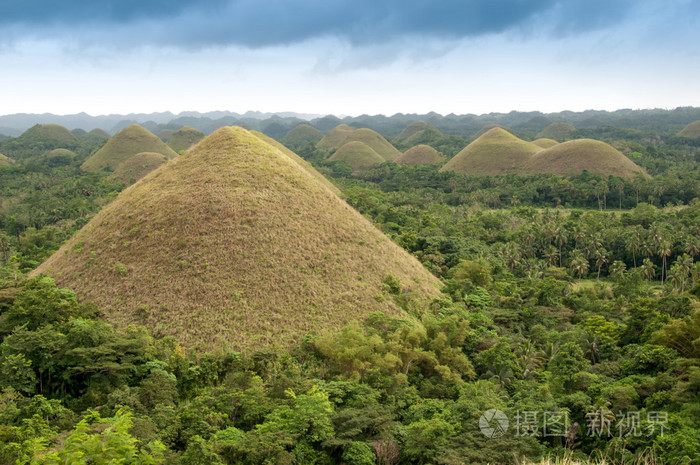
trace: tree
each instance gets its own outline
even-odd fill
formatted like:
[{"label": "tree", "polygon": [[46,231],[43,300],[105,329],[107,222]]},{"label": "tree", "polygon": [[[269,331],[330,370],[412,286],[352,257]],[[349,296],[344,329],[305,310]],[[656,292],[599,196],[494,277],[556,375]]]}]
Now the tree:
[{"label": "tree", "polygon": [[589,264],[588,260],[580,250],[576,250],[573,254],[571,264],[572,272],[575,277],[577,274],[580,280],[584,275],[588,273],[589,268]]},{"label": "tree", "polygon": [[644,276],[648,281],[654,278],[655,276],[655,272],[656,266],[653,264],[649,258],[645,258],[643,261],[641,268]]}]

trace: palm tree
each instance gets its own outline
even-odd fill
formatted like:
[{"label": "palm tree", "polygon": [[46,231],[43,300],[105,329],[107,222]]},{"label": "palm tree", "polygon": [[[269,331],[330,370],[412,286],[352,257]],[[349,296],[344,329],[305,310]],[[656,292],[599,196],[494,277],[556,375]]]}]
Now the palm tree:
[{"label": "palm tree", "polygon": [[555,243],[559,248],[559,266],[562,267],[562,255],[563,249],[562,251],[563,246],[568,240],[566,228],[562,225],[558,224],[554,232],[554,239]]},{"label": "palm tree", "polygon": [[621,280],[624,275],[626,270],[626,266],[624,262],[617,260],[611,264],[610,269],[610,275],[616,280]]},{"label": "palm tree", "polygon": [[656,266],[653,264],[649,258],[645,258],[643,261],[641,268],[645,279],[650,280],[654,278],[655,276],[655,270]]},{"label": "palm tree", "polygon": [[527,340],[524,344],[518,346],[516,350],[516,354],[518,358],[516,362],[518,366],[522,371],[522,375],[523,379],[528,379],[535,375],[539,369],[541,369],[545,362],[544,353],[537,350],[534,344],[531,340]]},{"label": "palm tree", "polygon": [[662,271],[661,280],[662,284],[664,283],[666,268],[667,259],[671,254],[671,246],[670,242],[666,241],[662,241],[659,245],[658,252],[662,259]]},{"label": "palm tree", "polygon": [[601,267],[609,262],[608,256],[609,252],[603,247],[597,249],[594,256],[596,260],[596,265],[598,269],[597,276],[598,281],[600,277]]},{"label": "palm tree", "polygon": [[587,258],[583,254],[580,250],[576,250],[572,258],[571,266],[573,274],[579,276],[579,279],[588,272],[589,268],[589,263]]},{"label": "palm tree", "polygon": [[632,253],[633,257],[633,263],[635,268],[637,267],[636,254],[640,252],[644,241],[639,227],[636,227],[632,233],[627,236],[627,249]]}]

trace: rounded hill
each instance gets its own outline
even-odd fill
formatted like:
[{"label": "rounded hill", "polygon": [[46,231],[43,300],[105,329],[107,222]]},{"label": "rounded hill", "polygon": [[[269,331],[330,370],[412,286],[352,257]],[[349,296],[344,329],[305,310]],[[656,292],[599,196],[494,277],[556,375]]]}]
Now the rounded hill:
[{"label": "rounded hill", "polygon": [[116,170],[109,177],[118,182],[128,185],[132,184],[157,168],[168,160],[166,156],[162,154],[154,152],[144,152],[134,155],[118,166]]},{"label": "rounded hill", "polygon": [[330,151],[339,148],[343,142],[355,129],[345,124],[341,124],[327,132],[323,138],[317,143],[316,147],[322,150]]},{"label": "rounded hill", "polygon": [[57,148],[63,148],[75,151],[79,150],[83,145],[81,139],[64,127],[57,124],[37,124],[26,131],[16,138],[5,141],[2,144],[3,152],[15,159],[20,159],[43,155],[44,153]]},{"label": "rounded hill", "polygon": [[679,137],[692,138],[700,138],[700,120],[689,124],[682,130],[678,134]]},{"label": "rounded hill", "polygon": [[562,122],[554,122],[549,125],[539,133],[537,134],[537,138],[554,139],[552,140],[560,141],[566,138],[570,134],[575,131],[575,127],[568,123]]},{"label": "rounded hill", "polygon": [[167,140],[167,145],[176,152],[186,151],[205,137],[204,133],[194,128],[187,126],[183,126],[183,127],[174,132]]},{"label": "rounded hill", "polygon": [[362,142],[371,148],[385,160],[383,161],[395,161],[401,154],[401,152],[382,136],[378,133],[368,128],[362,128],[354,131],[343,141],[342,145],[355,141]]},{"label": "rounded hill", "polygon": [[644,170],[610,145],[600,141],[589,139],[578,139],[559,144],[535,154],[524,166],[524,171],[531,173],[552,173],[567,176],[581,174],[584,170],[606,176],[612,175],[620,177],[632,177],[636,174],[646,175]]},{"label": "rounded hill", "polygon": [[116,170],[120,164],[124,162],[134,155],[144,152],[155,152],[164,155],[168,158],[173,158],[178,155],[156,136],[141,126],[134,124],[123,129],[116,134],[104,144],[105,145],[87,159],[81,167],[83,170],[91,172],[107,169]]},{"label": "rounded hill", "polygon": [[554,146],[558,144],[558,142],[554,140],[546,138],[540,138],[533,141],[531,142],[534,144],[542,148],[549,148]]},{"label": "rounded hill", "polygon": [[46,157],[49,158],[66,157],[72,159],[76,157],[77,155],[76,153],[70,150],[66,149],[58,148],[60,149],[55,149],[50,151],[46,153]]},{"label": "rounded hill", "polygon": [[398,158],[396,159],[396,163],[402,165],[412,165],[433,164],[445,161],[445,157],[432,147],[425,145],[416,145],[405,152]]},{"label": "rounded hill", "polygon": [[440,137],[442,134],[439,130],[427,122],[421,121],[417,121],[410,124],[394,139],[397,144],[406,147],[410,147],[421,144]]},{"label": "rounded hill", "polygon": [[395,315],[402,311],[387,295],[385,281],[390,276],[400,281],[404,291],[426,301],[438,295],[439,281],[404,251],[290,157],[242,128],[222,127],[189,151],[124,190],[62,247],[34,272],[52,275],[59,285],[73,289],[81,301],[97,303],[106,319],[121,327],[133,324],[147,325],[157,336],[172,335],[183,346],[203,350],[251,350],[272,345],[287,346],[298,342],[310,331],[335,330],[380,310]]},{"label": "rounded hill", "polygon": [[500,127],[491,129],[463,149],[444,166],[440,171],[453,171],[463,174],[480,174],[493,175],[515,173],[520,173],[525,162],[536,153],[542,150],[542,148],[530,142],[522,140]]},{"label": "rounded hill", "polygon": [[10,166],[13,164],[13,160],[2,154],[0,154],[0,167],[5,167]]},{"label": "rounded hill", "polygon": [[288,147],[295,148],[302,147],[308,144],[317,144],[323,137],[323,132],[308,124],[300,124],[291,130],[280,139],[281,143]]},{"label": "rounded hill", "polygon": [[368,145],[359,141],[352,141],[342,145],[329,159],[331,161],[340,161],[350,166],[355,174],[361,173],[374,166],[385,162],[386,160]]}]

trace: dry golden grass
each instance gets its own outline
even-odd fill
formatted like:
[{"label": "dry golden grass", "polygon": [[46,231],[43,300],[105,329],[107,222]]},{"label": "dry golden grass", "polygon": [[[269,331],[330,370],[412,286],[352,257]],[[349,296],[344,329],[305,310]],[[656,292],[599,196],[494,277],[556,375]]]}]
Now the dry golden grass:
[{"label": "dry golden grass", "polygon": [[322,132],[316,128],[308,124],[300,124],[287,133],[280,141],[280,142],[286,146],[296,148],[301,147],[307,144],[317,144],[324,136]]},{"label": "dry golden grass", "polygon": [[559,144],[537,153],[523,165],[523,171],[530,173],[552,173],[566,176],[577,175],[585,170],[606,176],[613,175],[621,177],[632,177],[636,174],[646,174],[644,170],[610,145],[600,141],[589,139],[578,139]]},{"label": "dry golden grass", "polygon": [[555,140],[560,141],[564,139],[571,133],[575,131],[575,127],[568,123],[562,122],[556,122],[552,123],[540,132],[537,136],[537,138],[546,138]]},{"label": "dry golden grass", "polygon": [[384,158],[370,147],[364,143],[359,141],[352,141],[342,145],[329,159],[332,161],[341,161],[351,167],[354,174],[361,173],[374,166],[385,162]]},{"label": "dry golden grass", "polygon": [[289,157],[320,182],[333,192],[340,195],[341,191],[331,182],[320,173],[309,163],[290,149],[274,139],[261,132],[250,130],[251,133],[263,141],[276,148]]},{"label": "dry golden grass", "polygon": [[536,153],[542,150],[542,148],[530,142],[522,140],[500,127],[491,129],[463,149],[444,166],[440,171],[453,171],[463,174],[482,174],[493,175],[523,172],[522,166]]},{"label": "dry golden grass", "polygon": [[397,164],[406,165],[416,165],[440,163],[445,161],[445,157],[439,152],[432,147],[425,145],[418,145],[409,149],[398,158],[395,160]]},{"label": "dry golden grass", "polygon": [[169,158],[173,158],[178,155],[156,136],[141,126],[134,124],[120,131],[113,137],[101,148],[86,160],[81,167],[83,170],[92,172],[107,169],[115,170],[120,164],[124,162],[132,156],[144,152],[154,152],[162,154]]},{"label": "dry golden grass", "polygon": [[700,138],[700,120],[691,123],[678,133],[678,137],[695,138]]},{"label": "dry golden grass", "polygon": [[340,124],[326,133],[325,135],[315,146],[319,149],[329,151],[339,148],[343,142],[355,129],[345,124]]},{"label": "dry golden grass", "polygon": [[398,278],[406,291],[426,300],[438,295],[439,281],[410,256],[293,159],[242,128],[222,128],[173,161],[166,164],[123,191],[69,241],[34,272],[51,274],[59,285],[73,289],[82,301],[97,303],[109,321],[119,326],[138,324],[149,326],[156,335],[174,335],[182,345],[202,350],[219,349],[247,350],[272,345],[289,346],[311,330],[336,330],[377,310],[396,315],[401,311],[389,298],[383,298],[383,281],[388,274]]},{"label": "dry golden grass", "polygon": [[205,134],[198,130],[188,126],[183,126],[183,127],[174,132],[167,140],[166,144],[176,152],[179,152],[187,150],[204,138]]},{"label": "dry golden grass", "polygon": [[341,146],[354,141],[362,142],[368,146],[383,158],[384,161],[395,161],[401,154],[401,152],[382,136],[378,133],[368,128],[362,128],[354,131],[346,137]]},{"label": "dry golden grass", "polygon": [[121,164],[109,177],[118,182],[128,185],[132,184],[148,174],[157,168],[168,160],[166,156],[162,154],[154,152],[142,152],[131,157]]},{"label": "dry golden grass", "polygon": [[540,138],[533,141],[532,142],[532,143],[542,148],[549,148],[554,146],[558,144],[558,142],[554,140],[546,138]]}]

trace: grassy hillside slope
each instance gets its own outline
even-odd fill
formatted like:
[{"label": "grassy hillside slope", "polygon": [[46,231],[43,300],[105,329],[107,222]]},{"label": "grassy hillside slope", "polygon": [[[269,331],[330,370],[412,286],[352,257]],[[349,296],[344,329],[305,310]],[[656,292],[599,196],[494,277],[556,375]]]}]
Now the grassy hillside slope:
[{"label": "grassy hillside slope", "polygon": [[167,140],[166,144],[176,152],[179,152],[187,150],[204,138],[205,134],[198,130],[188,126],[183,126],[183,127],[174,132]]},{"label": "grassy hillside slope", "polygon": [[397,315],[401,311],[386,294],[383,282],[389,274],[400,281],[404,290],[426,300],[437,295],[439,281],[409,255],[291,158],[244,129],[224,127],[199,143],[196,147],[126,189],[91,220],[82,230],[34,272],[51,274],[60,285],[75,290],[80,299],[98,304],[108,320],[122,327],[134,323],[146,325],[157,335],[172,335],[183,345],[194,348],[247,350],[272,345],[288,345],[299,340],[310,330],[336,329],[378,310]]},{"label": "grassy hillside slope", "polygon": [[369,146],[363,142],[357,141],[351,141],[341,146],[329,159],[331,161],[341,161],[351,167],[354,174],[361,173],[374,166],[385,162],[385,159]]},{"label": "grassy hillside slope", "polygon": [[397,164],[406,165],[415,165],[439,163],[445,161],[445,157],[432,147],[423,144],[412,147],[395,160]]}]

